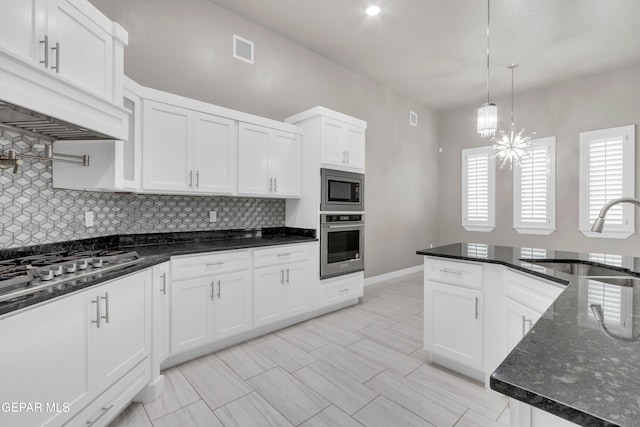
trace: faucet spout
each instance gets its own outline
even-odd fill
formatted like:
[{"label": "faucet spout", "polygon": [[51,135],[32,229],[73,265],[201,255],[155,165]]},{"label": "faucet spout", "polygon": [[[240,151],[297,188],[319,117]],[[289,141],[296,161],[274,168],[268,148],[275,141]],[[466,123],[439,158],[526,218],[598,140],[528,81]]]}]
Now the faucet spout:
[{"label": "faucet spout", "polygon": [[595,220],[592,226],[591,231],[601,233],[603,229],[604,225],[604,220],[608,210],[613,206],[617,204],[624,203],[630,203],[640,207],[640,200],[634,198],[626,197],[614,199],[605,204],[602,208],[598,216]]}]

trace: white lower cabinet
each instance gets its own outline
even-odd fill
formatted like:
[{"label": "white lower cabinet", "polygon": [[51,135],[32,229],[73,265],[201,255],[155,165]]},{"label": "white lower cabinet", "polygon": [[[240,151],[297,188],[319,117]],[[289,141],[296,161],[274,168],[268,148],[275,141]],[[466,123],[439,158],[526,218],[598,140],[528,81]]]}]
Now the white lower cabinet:
[{"label": "white lower cabinet", "polygon": [[472,368],[482,369],[483,341],[482,290],[469,289],[441,283],[426,281],[425,286],[425,313],[431,313],[425,317],[425,349],[433,354],[438,355]]},{"label": "white lower cabinet", "polygon": [[153,274],[153,321],[152,325],[153,329],[152,340],[152,359],[153,375],[156,376],[160,375],[160,364],[170,355],[170,298],[171,294],[170,283],[170,263],[166,262],[162,264],[154,266],[152,270]]},{"label": "white lower cabinet", "polygon": [[507,353],[511,351],[530,330],[531,330],[542,314],[535,311],[521,304],[510,299],[507,299],[506,303],[507,319]]},{"label": "white lower cabinet", "polygon": [[[116,404],[104,400],[103,394],[109,387],[128,378],[129,374],[149,356],[151,343],[151,272],[140,272],[70,296],[3,318],[0,322],[0,339],[4,346],[0,354],[0,374],[4,383],[0,390],[0,401],[40,405],[40,410],[33,405],[34,411],[2,412],[1,425],[31,426],[60,425],[78,414],[85,415],[83,408],[95,399],[104,401],[103,418],[109,418],[107,414]],[[73,418],[71,425],[83,425],[96,414],[87,414],[88,419]],[[136,393],[148,382],[148,369],[143,369],[147,374]]]},{"label": "white lower cabinet", "polygon": [[308,270],[308,261],[289,264],[285,264],[255,269],[254,274],[254,325],[258,327],[282,320],[307,311],[309,303]]},{"label": "white lower cabinet", "polygon": [[[171,353],[175,354],[206,345],[216,340],[228,337],[252,329],[251,292],[251,280],[249,250],[244,251],[224,252],[211,255],[199,255],[191,257],[181,257],[172,261],[172,275],[181,279],[171,283]],[[201,277],[185,279],[188,275],[188,270]],[[210,272],[211,268],[218,272]]]}]

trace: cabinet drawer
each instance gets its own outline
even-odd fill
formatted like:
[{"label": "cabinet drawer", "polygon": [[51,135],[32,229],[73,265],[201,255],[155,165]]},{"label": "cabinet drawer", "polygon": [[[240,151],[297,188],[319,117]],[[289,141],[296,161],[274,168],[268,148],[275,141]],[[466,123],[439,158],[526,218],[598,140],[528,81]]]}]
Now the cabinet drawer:
[{"label": "cabinet drawer", "polygon": [[303,244],[301,245],[291,245],[274,247],[254,250],[254,267],[259,267],[303,261],[308,259],[308,244]]},{"label": "cabinet drawer", "polygon": [[250,268],[250,257],[248,249],[243,251],[223,252],[192,256],[185,256],[173,258],[171,262],[172,280],[178,280],[207,276],[213,274],[217,274],[243,270]]},{"label": "cabinet drawer", "polygon": [[363,296],[363,287],[364,283],[363,276],[360,275],[354,278],[342,278],[326,281],[326,280],[321,283],[320,298],[320,307],[330,306],[331,305],[336,304],[342,301]]},{"label": "cabinet drawer", "polygon": [[454,261],[448,261],[437,259],[426,259],[424,273],[425,279],[433,281],[471,288],[478,289],[482,289],[482,265],[474,263],[469,263]]},{"label": "cabinet drawer", "polygon": [[553,303],[563,290],[562,285],[557,285],[540,278],[536,278],[523,274],[517,273],[511,270],[505,269],[504,274],[504,281],[505,291],[508,298],[521,304],[541,314],[545,312],[549,306]]}]

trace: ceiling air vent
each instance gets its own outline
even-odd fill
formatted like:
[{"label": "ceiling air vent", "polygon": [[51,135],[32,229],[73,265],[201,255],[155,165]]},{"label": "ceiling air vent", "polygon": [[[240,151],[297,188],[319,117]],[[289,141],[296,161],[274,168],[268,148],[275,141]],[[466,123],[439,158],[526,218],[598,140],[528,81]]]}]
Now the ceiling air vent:
[{"label": "ceiling air vent", "polygon": [[254,43],[250,41],[238,36],[234,34],[233,37],[233,54],[234,58],[253,64],[254,62]]},{"label": "ceiling air vent", "polygon": [[417,113],[412,111],[410,111],[409,120],[410,125],[415,126],[417,127],[418,117]]}]

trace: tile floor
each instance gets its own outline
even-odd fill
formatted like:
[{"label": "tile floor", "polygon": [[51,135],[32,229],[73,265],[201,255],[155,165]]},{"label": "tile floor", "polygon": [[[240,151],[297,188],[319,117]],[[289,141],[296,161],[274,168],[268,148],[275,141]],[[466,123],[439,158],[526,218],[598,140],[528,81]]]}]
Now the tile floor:
[{"label": "tile floor", "polygon": [[508,424],[507,400],[476,383],[437,366],[428,364],[426,354],[422,349],[423,299],[421,272],[366,287],[364,296],[359,304],[285,329],[183,364],[165,371],[165,392],[157,401],[145,404],[133,403],[112,423],[110,427],[289,426],[316,427],[354,426],[381,427],[397,426],[482,427],[500,427]]}]

